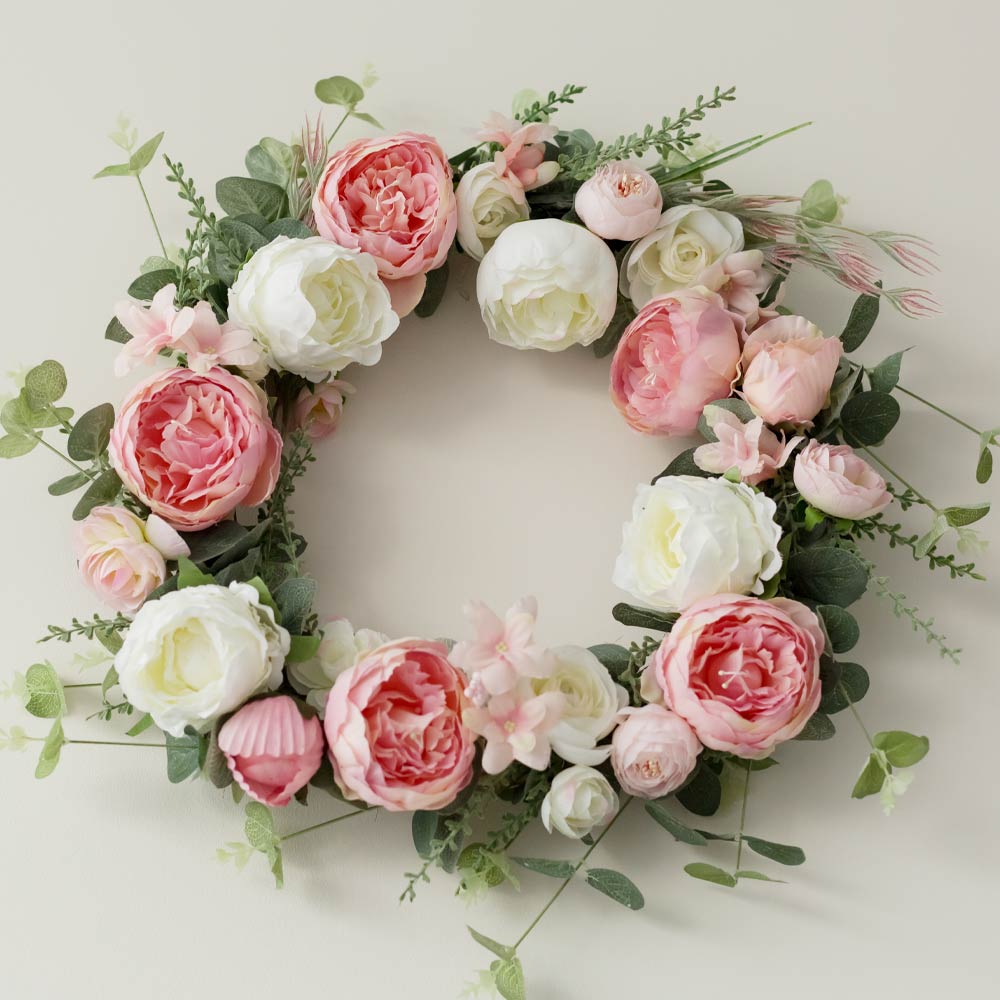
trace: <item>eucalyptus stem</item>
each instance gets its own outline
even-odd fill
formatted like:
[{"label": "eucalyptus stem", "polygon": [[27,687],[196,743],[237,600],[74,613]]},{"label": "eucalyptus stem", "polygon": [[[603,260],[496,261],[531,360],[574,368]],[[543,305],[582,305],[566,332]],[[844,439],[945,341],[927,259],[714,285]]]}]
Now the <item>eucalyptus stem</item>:
[{"label": "eucalyptus stem", "polygon": [[162,749],[166,748],[166,743],[152,743],[129,741],[118,741],[75,739],[64,739],[66,744],[115,746],[157,748]]},{"label": "eucalyptus stem", "polygon": [[350,116],[351,112],[351,108],[348,108],[343,115],[331,133],[327,136],[326,141],[327,151],[329,149],[330,144]]},{"label": "eucalyptus stem", "polygon": [[983,432],[946,410],[942,407],[919,395],[901,386],[897,385],[895,390],[912,398],[949,419],[958,425],[970,431],[978,437],[981,437]]},{"label": "eucalyptus stem", "polygon": [[83,468],[61,451],[46,441],[42,434],[35,432],[33,435],[39,443],[71,466],[78,472],[86,476],[92,481],[95,477],[93,473]]},{"label": "eucalyptus stem", "polygon": [[736,869],[737,871],[741,870],[741,862],[744,838],[743,840],[747,809],[750,780],[751,771],[752,771],[751,763],[748,759],[745,763],[745,776],[737,842]]},{"label": "eucalyptus stem", "polygon": [[842,680],[838,685],[839,690],[847,702],[850,710],[856,721],[864,734],[867,741],[872,749],[876,749],[873,739],[870,733],[862,719]]},{"label": "eucalyptus stem", "polygon": [[167,250],[145,188],[138,173],[135,176],[151,221],[164,258],[167,258]]},{"label": "eucalyptus stem", "polygon": [[283,842],[322,828],[329,826],[358,815],[376,811],[372,809],[358,809],[353,811],[310,826],[280,837]]},{"label": "eucalyptus stem", "polygon": [[891,476],[912,492],[921,502],[937,514],[941,513],[940,509],[902,476],[877,455],[868,446],[862,446],[861,449],[863,451],[873,459]]},{"label": "eucalyptus stem", "polygon": [[62,687],[66,690],[84,688],[102,687],[101,682],[92,682],[90,683],[81,683],[63,684]]},{"label": "eucalyptus stem", "polygon": [[599,845],[631,802],[632,798],[627,798],[619,810],[573,868],[573,872],[567,877],[527,928],[512,946],[512,950],[515,952],[543,918],[570,883],[593,852]]}]

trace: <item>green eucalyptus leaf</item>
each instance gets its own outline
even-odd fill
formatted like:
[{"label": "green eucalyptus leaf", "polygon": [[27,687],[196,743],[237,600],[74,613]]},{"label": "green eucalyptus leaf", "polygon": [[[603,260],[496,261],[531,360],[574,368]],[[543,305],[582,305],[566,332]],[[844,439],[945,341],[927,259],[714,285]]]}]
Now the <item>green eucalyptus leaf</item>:
[{"label": "green eucalyptus leaf", "polygon": [[202,571],[196,564],[186,557],[181,557],[178,561],[178,589],[185,589],[191,587],[213,584],[216,582],[213,576]]},{"label": "green eucalyptus leaf", "polygon": [[311,612],[316,592],[316,582],[309,578],[295,577],[285,581],[274,593],[274,599],[281,612],[282,624],[289,632],[300,633]]},{"label": "green eucalyptus leaf", "polygon": [[886,774],[878,755],[871,754],[852,791],[852,798],[860,799],[879,793],[886,778]]},{"label": "green eucalyptus leaf", "polygon": [[337,105],[352,110],[363,100],[365,92],[361,86],[347,77],[337,75],[317,81],[314,88],[316,97],[323,103]]},{"label": "green eucalyptus leaf", "polygon": [[511,857],[510,860],[527,869],[536,873],[563,880],[570,878],[576,873],[576,865],[566,860],[560,860],[526,857]]},{"label": "green eucalyptus leaf", "polygon": [[859,393],[851,398],[844,404],[840,417],[842,427],[850,443],[857,445],[879,445],[888,435],[898,422],[900,415],[900,406],[895,398],[884,392],[871,391]]},{"label": "green eucalyptus leaf", "polygon": [[832,185],[828,180],[822,179],[811,184],[802,197],[799,210],[801,215],[819,222],[829,223],[835,220],[839,211],[839,203]]},{"label": "green eucalyptus leaf", "polygon": [[805,860],[805,854],[800,847],[782,844],[756,837],[744,836],[743,841],[754,852],[780,864],[788,866],[795,866],[803,864]]},{"label": "green eucalyptus leaf", "polygon": [[50,663],[36,663],[28,668],[24,676],[25,691],[28,697],[25,707],[29,713],[39,718],[53,719],[65,714],[67,708],[63,686],[55,670]]},{"label": "green eucalyptus leaf", "polygon": [[615,350],[625,330],[636,316],[636,311],[630,300],[619,294],[617,301],[616,309],[608,326],[598,340],[593,343],[592,350],[597,358],[602,358],[607,356]]},{"label": "green eucalyptus leaf", "polygon": [[351,111],[351,117],[365,122],[376,128],[382,129],[384,127],[375,117],[370,114],[363,112]]},{"label": "green eucalyptus leaf", "polygon": [[88,484],[91,480],[89,475],[84,472],[72,474],[62,478],[49,485],[48,490],[49,494],[53,496],[62,496],[71,493]]},{"label": "green eucalyptus leaf", "polygon": [[652,480],[653,485],[660,479],[671,476],[695,476],[703,478],[712,478],[713,474],[701,469],[694,460],[694,453],[697,447],[692,447],[678,454],[659,475]]},{"label": "green eucalyptus leaf", "polygon": [[587,870],[586,881],[592,887],[622,905],[632,910],[641,910],[645,904],[644,898],[641,892],[627,876],[615,870],[604,868],[593,868]]},{"label": "green eucalyptus leaf", "polygon": [[289,653],[286,657],[286,663],[301,663],[309,661],[317,654],[323,638],[319,633],[312,635],[292,635]]},{"label": "green eucalyptus leaf", "polygon": [[305,224],[298,220],[287,218],[281,218],[267,224],[263,231],[269,242],[279,236],[285,236],[295,239],[309,238],[315,235]]},{"label": "green eucalyptus leaf", "polygon": [[736,887],[737,881],[734,876],[717,866],[701,862],[695,862],[685,866],[684,871],[692,877],[730,888]]},{"label": "green eucalyptus leaf", "polygon": [[615,619],[626,626],[664,632],[669,632],[677,621],[678,615],[659,612],[651,609],[638,608],[626,603],[617,603],[612,610],[612,614]]},{"label": "green eucalyptus leaf", "polygon": [[474,940],[483,947],[497,956],[502,959],[508,959],[512,957],[514,953],[513,949],[496,941],[468,926],[467,929]]},{"label": "green eucalyptus leaf", "polygon": [[871,331],[878,316],[880,304],[880,296],[875,296],[863,294],[856,301],[853,307],[846,326],[840,336],[845,353],[851,353],[861,346]]},{"label": "green eucalyptus leaf", "polygon": [[504,959],[499,959],[491,964],[490,971],[492,972],[496,988],[503,1000],[525,1000],[526,994],[523,970],[520,960],[515,956]]},{"label": "green eucalyptus leaf", "polygon": [[976,473],[977,482],[984,485],[991,478],[993,469],[993,456],[988,446],[981,448],[978,459]]},{"label": "green eucalyptus leaf", "polygon": [[163,269],[142,274],[132,282],[127,291],[128,296],[141,301],[151,301],[160,290],[168,285],[177,283],[178,275],[176,269]]},{"label": "green eucalyptus leaf", "polygon": [[104,403],[86,412],[79,417],[67,440],[67,452],[69,457],[79,462],[94,461],[100,459],[107,449],[115,420],[115,410],[111,403]]},{"label": "green eucalyptus leaf", "polygon": [[116,317],[112,317],[106,328],[104,336],[106,340],[121,344],[127,344],[132,338],[132,336]]},{"label": "green eucalyptus leaf", "polygon": [[167,776],[171,783],[180,783],[199,771],[203,762],[207,746],[206,741],[191,727],[187,727],[179,738],[165,733],[165,740],[167,751]]},{"label": "green eucalyptus leaf", "polygon": [[[244,160],[247,171],[251,178],[273,184],[282,188],[286,187],[290,178],[291,161],[285,161],[283,157],[279,160],[275,158],[262,142],[249,149]],[[290,147],[285,148],[291,153]]]},{"label": "green eucalyptus leaf", "polygon": [[23,391],[29,406],[35,409],[41,409],[58,401],[65,393],[67,386],[67,376],[64,368],[58,361],[48,360],[30,370],[25,377]]},{"label": "green eucalyptus leaf", "polygon": [[449,265],[447,259],[441,266],[429,272],[426,277],[426,285],[422,296],[414,310],[415,314],[421,318],[428,318],[437,310],[444,296],[449,278]]},{"label": "green eucalyptus leaf", "polygon": [[967,506],[956,506],[945,508],[942,512],[951,527],[964,527],[975,523],[988,515],[991,508],[990,503],[984,502],[979,504]]},{"label": "green eucalyptus leaf", "polygon": [[762,873],[752,870],[740,869],[733,874],[737,880],[756,880],[769,882],[779,884],[788,884],[783,880],[775,879]]},{"label": "green eucalyptus leaf", "polygon": [[85,519],[95,507],[113,504],[121,491],[122,483],[117,473],[112,468],[103,471],[91,484],[78,502],[73,511],[72,516],[75,521],[80,521]]},{"label": "green eucalyptus leaf", "polygon": [[855,662],[838,663],[839,675],[836,682],[830,690],[825,692],[821,701],[819,711],[828,715],[846,710],[850,705],[859,703],[867,694],[870,684],[870,678],[865,668]]},{"label": "green eucalyptus leaf", "polygon": [[20,457],[29,453],[35,449],[40,442],[39,437],[19,434],[7,434],[0,438],[0,458],[11,459]]},{"label": "green eucalyptus leaf", "polygon": [[929,750],[929,738],[921,736],[916,736],[904,731],[886,731],[877,733],[873,738],[874,745],[880,750],[884,752],[890,764],[895,767],[904,768],[913,766],[925,757]]},{"label": "green eucalyptus leaf", "polygon": [[220,727],[218,723],[213,728],[210,735],[204,761],[204,772],[214,787],[222,789],[230,786],[234,782],[234,777],[227,760],[226,756],[218,746],[218,732]]},{"label": "green eucalyptus leaf", "polygon": [[749,405],[744,400],[734,397],[713,401],[705,406],[699,418],[697,428],[700,434],[709,442],[716,442],[718,438],[711,428],[706,418],[705,411],[712,407],[733,413],[744,425],[753,420],[755,415]]},{"label": "green eucalyptus leaf", "polygon": [[826,604],[817,605],[815,610],[821,619],[830,641],[830,647],[833,653],[839,654],[847,652],[855,646],[860,637],[860,630],[857,622],[853,615],[845,609],[836,605]]},{"label": "green eucalyptus leaf", "polygon": [[283,214],[286,206],[286,198],[284,189],[275,184],[255,179],[234,176],[220,179],[216,185],[216,198],[219,204],[228,215],[237,216],[247,213],[257,214],[272,222]]},{"label": "green eucalyptus leaf", "polygon": [[831,719],[822,712],[818,711],[812,715],[803,728],[793,739],[803,741],[820,741],[832,738],[836,731],[835,726]]},{"label": "green eucalyptus leaf", "polygon": [[242,558],[234,562],[227,562],[220,570],[213,567],[212,574],[219,585],[228,586],[234,582],[244,582],[258,575],[262,559],[262,552],[259,547],[252,549]]},{"label": "green eucalyptus leaf", "polygon": [[42,779],[50,775],[56,768],[59,762],[62,748],[66,742],[60,717],[56,719],[43,744],[35,771],[35,778]]},{"label": "green eucalyptus leaf", "polygon": [[126,735],[133,738],[138,736],[154,725],[152,716],[146,712],[135,724],[126,731]]},{"label": "green eucalyptus leaf", "polygon": [[846,607],[861,597],[867,588],[869,577],[868,567],[854,554],[844,549],[827,546],[817,546],[803,549],[791,556],[787,563],[787,579],[797,594],[821,604],[828,604]]},{"label": "green eucalyptus leaf", "polygon": [[273,818],[269,808],[258,802],[251,802],[246,805],[244,831],[249,844],[257,850],[266,854],[275,844],[278,840],[274,830]]},{"label": "green eucalyptus leaf", "polygon": [[619,678],[628,667],[630,662],[630,653],[625,647],[615,644],[600,644],[589,647],[589,651],[598,659],[614,678]]},{"label": "green eucalyptus leaf", "polygon": [[[717,812],[721,803],[722,789],[720,777],[703,760],[699,760],[696,770],[686,784],[675,793],[675,797],[686,810],[700,816],[711,816]],[[699,831],[703,836],[705,831]]]},{"label": "green eucalyptus leaf", "polygon": [[158,149],[164,136],[162,131],[144,143],[132,154],[128,165],[130,173],[137,176],[150,164]]},{"label": "green eucalyptus leaf", "polygon": [[133,174],[129,163],[108,165],[93,175],[93,179],[116,176],[129,176]]},{"label": "green eucalyptus leaf", "polygon": [[709,842],[702,834],[686,825],[676,818],[666,807],[665,803],[659,800],[654,800],[645,803],[645,811],[662,827],[673,836],[675,840],[695,846],[704,846]]},{"label": "green eucalyptus leaf", "polygon": [[868,373],[871,386],[874,391],[885,393],[891,393],[896,387],[900,378],[901,364],[905,351],[899,351],[889,356]]},{"label": "green eucalyptus leaf", "polygon": [[426,860],[432,855],[432,841],[436,838],[440,818],[437,812],[423,810],[419,810],[413,813],[411,824],[411,830],[414,846],[419,856]]}]

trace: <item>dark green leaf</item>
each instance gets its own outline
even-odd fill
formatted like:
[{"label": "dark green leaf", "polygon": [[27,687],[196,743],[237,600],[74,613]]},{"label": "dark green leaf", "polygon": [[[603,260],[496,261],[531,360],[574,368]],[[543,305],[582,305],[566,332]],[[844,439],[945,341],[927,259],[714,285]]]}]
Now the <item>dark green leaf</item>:
[{"label": "dark green leaf", "polygon": [[204,531],[185,534],[184,539],[190,550],[190,560],[199,563],[207,563],[229,552],[247,538],[250,530],[235,521],[224,521]]},{"label": "dark green leaf", "polygon": [[112,469],[104,471],[92,482],[75,507],[72,516],[75,521],[84,520],[95,507],[112,504],[117,498],[121,489],[122,485],[117,473]]},{"label": "dark green leaf", "polygon": [[929,750],[929,738],[921,736],[916,736],[904,731],[884,731],[876,734],[873,739],[874,745],[885,753],[890,764],[895,767],[904,768],[913,766],[925,757]]},{"label": "dark green leaf", "polygon": [[133,337],[120,322],[116,316],[109,321],[104,334],[106,340],[121,344],[127,344]]},{"label": "dark green leaf", "polygon": [[801,848],[795,846],[782,844],[750,836],[744,836],[743,841],[754,852],[780,864],[788,866],[795,866],[803,864],[805,860],[805,855]]},{"label": "dark green leaf", "polygon": [[80,472],[64,477],[49,485],[48,490],[49,494],[53,496],[60,496],[68,494],[86,485],[91,481],[88,474]]},{"label": "dark green leaf", "polygon": [[316,591],[316,582],[310,578],[296,577],[285,581],[274,593],[274,600],[280,610],[283,625],[290,633],[301,633],[306,620],[311,613]]},{"label": "dark green leaf", "polygon": [[685,866],[684,871],[692,877],[730,888],[736,887],[737,881],[735,877],[717,866],[696,861]]},{"label": "dark green leaf", "polygon": [[747,403],[741,399],[733,397],[713,401],[705,406],[698,422],[697,428],[700,434],[709,442],[714,442],[718,440],[717,435],[712,431],[703,411],[709,407],[715,407],[729,412],[735,415],[744,425],[754,419],[755,415]]},{"label": "dark green leaf", "polygon": [[423,294],[414,311],[419,318],[428,318],[436,311],[444,297],[449,277],[449,264],[446,259],[441,266],[431,271],[427,275],[426,285]]},{"label": "dark green leaf", "polygon": [[836,732],[834,724],[830,718],[821,712],[817,711],[809,719],[804,727],[793,739],[804,741],[820,741],[832,738]]},{"label": "dark green leaf", "polygon": [[882,765],[877,755],[871,754],[852,791],[852,798],[860,799],[879,793],[885,780],[886,775]]},{"label": "dark green leaf", "polygon": [[688,811],[700,816],[712,816],[718,811],[721,801],[721,782],[719,776],[704,761],[700,760],[693,775],[686,785],[675,793],[675,797]]},{"label": "dark green leaf", "polygon": [[630,300],[619,294],[617,301],[616,309],[608,326],[600,338],[592,344],[592,349],[596,357],[602,358],[612,353],[616,348],[627,327],[635,317],[636,312]]},{"label": "dark green leaf", "polygon": [[889,356],[869,372],[869,378],[872,389],[877,392],[890,393],[896,388],[900,377],[901,363],[905,351],[899,351]]},{"label": "dark green leaf", "polygon": [[663,802],[655,800],[645,803],[645,810],[657,823],[671,834],[675,840],[695,846],[703,846],[708,843],[707,839],[699,832],[687,826],[680,821],[668,810]]},{"label": "dark green leaf", "polygon": [[565,880],[572,877],[576,870],[576,865],[568,861],[526,857],[511,857],[510,860],[525,868],[534,872],[554,878]]},{"label": "dark green leaf", "polygon": [[269,221],[279,218],[285,210],[285,191],[278,185],[250,178],[236,177],[228,177],[219,180],[216,185],[216,199],[225,212],[231,216],[237,216],[247,213],[254,213],[262,216]]},{"label": "dark green leaf", "polygon": [[895,426],[900,416],[900,406],[894,397],[882,392],[871,391],[858,393],[845,403],[840,418],[843,429],[850,443],[857,445],[878,445],[885,439]]},{"label": "dark green leaf", "polygon": [[661,473],[652,480],[653,485],[660,479],[669,476],[680,476],[687,475],[705,478],[711,478],[713,474],[704,471],[696,464],[693,457],[696,448],[692,447],[678,454]]},{"label": "dark green leaf", "polygon": [[279,236],[285,236],[291,238],[309,238],[315,235],[305,224],[298,220],[289,218],[280,218],[266,225],[263,231],[269,242]]},{"label": "dark green leaf", "polygon": [[650,609],[638,608],[626,603],[617,603],[612,610],[612,615],[618,621],[627,626],[656,631],[670,632],[679,615],[663,613]]},{"label": "dark green leaf", "polygon": [[127,294],[133,298],[143,301],[151,301],[157,292],[162,288],[177,281],[178,275],[175,269],[163,269],[144,273],[134,280],[127,290]]},{"label": "dark green leaf", "polygon": [[628,668],[630,661],[630,654],[626,648],[616,644],[599,644],[588,648],[616,680],[620,677],[623,671]]},{"label": "dark green leaf", "polygon": [[115,419],[115,408],[109,403],[104,403],[86,412],[79,417],[67,440],[67,452],[69,457],[79,462],[95,461],[104,454],[108,446]]},{"label": "dark green leaf", "polygon": [[820,706],[820,712],[830,715],[845,710],[852,704],[859,703],[868,692],[870,681],[867,671],[859,664],[848,662],[839,664],[839,677],[831,689],[824,693]]},{"label": "dark green leaf", "polygon": [[982,445],[979,455],[976,473],[977,482],[984,485],[991,478],[993,469],[993,456],[988,445]]},{"label": "dark green leaf", "polygon": [[317,81],[314,88],[316,96],[323,103],[336,105],[353,110],[358,103],[364,98],[364,89],[354,81],[344,76],[337,75]]},{"label": "dark green leaf", "polygon": [[990,503],[985,502],[979,504],[967,506],[956,506],[945,508],[942,513],[951,527],[964,527],[975,523],[988,515],[991,508]]},{"label": "dark green leaf", "polygon": [[167,751],[167,770],[168,780],[172,783],[179,783],[198,772],[204,760],[207,745],[205,740],[192,727],[187,727],[182,736],[176,737],[165,733],[165,740]]},{"label": "dark green leaf", "polygon": [[187,557],[181,557],[178,561],[178,589],[214,584],[216,582],[213,576],[205,573]]},{"label": "dark green leaf", "polygon": [[820,604],[815,610],[822,620],[830,641],[830,647],[833,652],[838,654],[847,652],[855,646],[860,636],[860,630],[856,620],[851,613],[839,606],[830,604]]},{"label": "dark green leaf", "polygon": [[273,184],[283,188],[287,184],[289,177],[288,167],[282,162],[276,161],[261,144],[257,144],[248,151],[244,160],[247,171],[251,178]]},{"label": "dark green leaf", "polygon": [[413,813],[411,824],[411,829],[414,846],[419,856],[426,860],[431,856],[432,842],[436,837],[440,817],[438,813],[430,811],[419,810]]},{"label": "dark green leaf", "polygon": [[612,869],[600,868],[588,869],[586,876],[587,883],[594,888],[620,904],[632,910],[641,910],[644,906],[644,898],[641,892],[629,878],[623,874]]},{"label": "dark green leaf", "polygon": [[204,772],[212,784],[217,788],[227,788],[235,780],[228,764],[226,756],[218,746],[218,732],[220,727],[217,723],[211,731],[204,761]]},{"label": "dark green leaf", "polygon": [[[879,314],[880,296],[861,295],[856,301],[853,307],[846,326],[840,336],[845,352],[850,353],[858,349],[863,343],[869,334]],[[879,288],[882,283],[878,282]]]},{"label": "dark green leaf", "polygon": [[846,607],[862,596],[868,585],[869,571],[866,565],[852,553],[844,549],[826,546],[817,546],[796,552],[787,562],[787,579],[797,594],[821,604],[829,604]]}]

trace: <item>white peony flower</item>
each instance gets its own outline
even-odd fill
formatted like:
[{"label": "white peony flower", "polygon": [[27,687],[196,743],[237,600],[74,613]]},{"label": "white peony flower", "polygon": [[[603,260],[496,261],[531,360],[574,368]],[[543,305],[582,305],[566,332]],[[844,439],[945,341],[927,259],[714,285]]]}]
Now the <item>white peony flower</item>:
[{"label": "white peony flower", "polygon": [[520,349],[563,350],[575,344],[588,345],[599,339],[613,318],[617,302],[617,275],[614,257],[605,242],[581,226],[554,219],[522,221],[504,230],[481,262],[477,278],[477,297],[490,337],[497,342]]},{"label": "white peony flower", "polygon": [[738,218],[729,213],[697,205],[678,205],[665,211],[653,231],[632,245],[624,259],[620,281],[622,293],[628,295],[638,310],[652,299],[695,284],[704,270],[732,253],[742,250],[744,243],[743,228]]},{"label": "white peony flower", "polygon": [[618,798],[608,780],[599,772],[590,767],[577,765],[558,773],[553,779],[549,790],[541,806],[540,817],[546,829],[550,833],[554,830],[572,839],[580,839],[599,826],[606,825],[618,810]]},{"label": "white peony flower", "polygon": [[620,710],[628,704],[628,693],[613,680],[607,669],[592,652],[582,647],[567,645],[549,650],[555,664],[552,674],[532,681],[535,693],[558,692],[564,696],[564,709],[559,722],[550,730],[549,737],[552,748],[559,756],[570,763],[593,765],[602,763],[610,754],[611,746],[597,747],[597,743],[615,728]]},{"label": "white peony flower", "polygon": [[195,586],[176,591],[141,606],[114,661],[124,695],[138,710],[149,713],[158,727],[178,737],[189,724],[197,728],[238,707],[260,690],[274,690],[280,685],[284,658],[290,647],[289,632],[276,624],[272,610],[262,603],[254,586],[233,582],[228,588],[217,585]]},{"label": "white peony flower", "polygon": [[324,713],[329,692],[337,678],[343,673],[355,665],[362,655],[390,641],[389,637],[377,631],[366,629],[354,630],[350,622],[345,619],[336,619],[322,626],[322,640],[316,655],[305,663],[288,663],[287,672],[290,683],[322,717]]},{"label": "white peony flower", "polygon": [[400,320],[392,308],[387,289],[378,276],[376,261],[369,254],[341,247],[321,237],[296,239],[280,236],[256,252],[244,266],[229,293],[229,318],[252,332],[263,349],[268,366],[276,370],[286,370],[317,382],[355,362],[364,365],[374,365],[381,359],[381,345],[397,328]]},{"label": "white peony flower", "polygon": [[530,212],[523,187],[508,175],[501,174],[493,161],[475,167],[464,174],[456,189],[458,220],[458,240],[467,254],[476,260],[481,260],[502,232],[514,223],[526,220]]},{"label": "white peony flower", "polygon": [[624,525],[622,548],[614,569],[613,582],[643,602],[667,612],[680,612],[702,599],[719,594],[762,594],[763,584],[777,573],[783,563],[778,548],[782,530],[773,518],[777,508],[772,500],[745,484],[718,478],[701,478],[694,476],[668,476],[638,487],[631,520]]}]

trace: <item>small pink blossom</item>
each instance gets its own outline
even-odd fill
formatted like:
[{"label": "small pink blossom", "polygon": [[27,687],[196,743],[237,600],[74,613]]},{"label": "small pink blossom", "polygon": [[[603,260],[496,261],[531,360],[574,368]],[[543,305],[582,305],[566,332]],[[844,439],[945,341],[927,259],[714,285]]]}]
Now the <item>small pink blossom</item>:
[{"label": "small pink blossom", "polygon": [[694,453],[694,462],[704,471],[722,476],[732,468],[738,469],[742,481],[752,486],[774,477],[787,461],[795,447],[804,439],[798,435],[786,442],[783,435],[779,437],[766,427],[762,418],[757,417],[745,424],[733,413],[720,406],[708,405],[704,411],[705,420],[719,441],[699,446]]},{"label": "small pink blossom", "polygon": [[751,331],[761,320],[760,298],[767,290],[774,276],[765,268],[764,254],[760,250],[752,249],[730,254],[703,270],[694,282],[720,294],[728,310],[744,318],[747,332]]},{"label": "small pink blossom", "polygon": [[551,182],[559,172],[558,164],[554,161],[544,162],[545,145],[558,131],[557,127],[542,123],[522,124],[501,114],[493,112],[476,135],[481,142],[496,143],[504,148],[494,156],[500,175],[510,174],[527,191]]},{"label": "small pink blossom", "polygon": [[295,428],[305,430],[312,440],[320,440],[334,433],[340,423],[346,396],[356,391],[352,385],[342,380],[334,380],[308,388],[304,388],[296,401],[293,412],[293,423]]},{"label": "small pink blossom", "polygon": [[885,509],[893,499],[882,476],[847,445],[832,446],[814,441],[810,442],[797,457],[793,473],[795,485],[804,499],[815,508],[834,517],[856,520],[871,517]]},{"label": "small pink blossom", "polygon": [[141,364],[151,365],[163,350],[185,354],[188,368],[202,374],[219,365],[251,368],[260,362],[261,352],[251,333],[232,322],[220,324],[210,304],[204,301],[177,310],[174,305],[176,286],[171,284],[159,289],[148,307],[134,300],[125,300],[116,306],[116,318],[133,338],[124,345],[115,362],[115,375],[124,376]]}]

